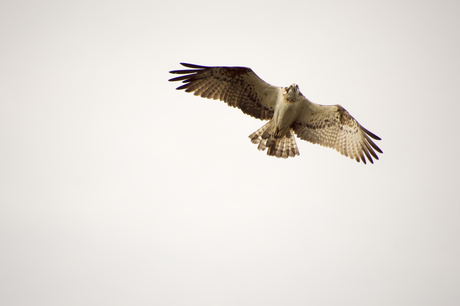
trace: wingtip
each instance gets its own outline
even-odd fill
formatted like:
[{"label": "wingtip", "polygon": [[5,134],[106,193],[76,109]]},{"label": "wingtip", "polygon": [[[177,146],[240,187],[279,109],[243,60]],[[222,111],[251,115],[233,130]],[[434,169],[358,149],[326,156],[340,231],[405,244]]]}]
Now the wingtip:
[{"label": "wingtip", "polygon": [[383,140],[380,137],[371,132],[365,128],[361,126],[362,130],[368,135],[372,138],[376,140]]},{"label": "wingtip", "polygon": [[188,68],[201,69],[208,68],[207,66],[203,66],[189,63],[180,62],[181,65]]}]

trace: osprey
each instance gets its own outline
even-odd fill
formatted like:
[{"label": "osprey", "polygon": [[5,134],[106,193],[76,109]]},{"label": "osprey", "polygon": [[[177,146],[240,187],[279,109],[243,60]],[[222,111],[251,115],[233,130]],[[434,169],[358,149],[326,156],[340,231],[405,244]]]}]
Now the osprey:
[{"label": "osprey", "polygon": [[363,127],[340,105],[322,105],[311,102],[299,91],[299,86],[295,84],[285,87],[278,87],[270,85],[257,76],[250,68],[242,67],[213,67],[182,63],[180,64],[190,69],[169,71],[170,73],[182,75],[171,79],[168,81],[182,81],[183,85],[176,88],[205,98],[222,100],[230,106],[239,108],[246,114],[262,120],[270,120],[266,124],[253,133],[249,137],[254,144],[258,144],[258,149],[263,151],[267,148],[267,155],[285,158],[294,157],[299,154],[295,139],[294,133],[301,139],[327,147],[333,148],[345,156],[366,163],[366,157],[373,164],[372,157],[378,160],[376,151],[383,154],[382,150],[370,139],[381,140],[380,138]]}]

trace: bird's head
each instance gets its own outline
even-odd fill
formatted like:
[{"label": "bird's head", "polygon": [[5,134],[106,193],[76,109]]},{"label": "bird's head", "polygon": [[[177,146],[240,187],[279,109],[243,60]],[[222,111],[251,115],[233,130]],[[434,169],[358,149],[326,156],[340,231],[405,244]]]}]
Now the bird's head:
[{"label": "bird's head", "polygon": [[300,97],[300,93],[299,86],[296,84],[291,84],[286,90],[287,95],[287,99],[290,101],[295,101]]}]

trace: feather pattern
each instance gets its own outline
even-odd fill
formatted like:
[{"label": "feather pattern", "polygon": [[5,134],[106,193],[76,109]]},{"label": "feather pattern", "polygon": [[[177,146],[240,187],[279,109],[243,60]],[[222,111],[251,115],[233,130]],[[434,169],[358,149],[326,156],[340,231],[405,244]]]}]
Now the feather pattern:
[{"label": "feather pattern", "polygon": [[193,93],[198,96],[205,98],[222,100],[230,106],[239,108],[246,114],[262,120],[268,120],[272,118],[276,101],[281,88],[273,86],[265,82],[256,75],[250,68],[242,67],[212,67],[181,63],[184,66],[191,69],[169,71],[173,74],[183,74],[181,76],[170,79],[169,81],[182,81],[183,84],[176,89]]},{"label": "feather pattern", "polygon": [[284,158],[293,157],[300,154],[296,143],[294,134],[290,131],[287,135],[279,139],[273,138],[270,132],[272,128],[272,121],[269,122],[253,133],[249,137],[254,144],[258,144],[258,149],[262,151],[268,148],[267,155]]},{"label": "feather pattern", "polygon": [[380,138],[363,127],[340,105],[325,106],[313,103],[305,99],[309,106],[299,117],[294,124],[294,130],[298,137],[304,140],[327,147],[335,149],[343,155],[364,163],[366,163],[366,157],[373,164],[373,158],[378,159],[376,152],[383,153],[381,149],[369,138],[380,140]]},{"label": "feather pattern", "polygon": [[295,139],[294,133],[301,139],[317,144],[334,149],[343,155],[364,163],[368,160],[373,164],[373,159],[379,160],[377,153],[383,153],[373,140],[381,140],[380,138],[363,127],[340,105],[327,106],[314,103],[305,98],[296,84],[286,87],[278,87],[270,85],[258,77],[250,68],[242,67],[213,67],[182,63],[181,64],[188,69],[170,71],[170,73],[180,75],[168,81],[181,81],[182,85],[177,88],[204,98],[224,101],[230,106],[239,108],[246,114],[262,120],[270,121],[250,135],[251,142],[258,145],[258,149],[263,151],[267,149],[267,155],[282,158],[294,157],[300,154]]}]

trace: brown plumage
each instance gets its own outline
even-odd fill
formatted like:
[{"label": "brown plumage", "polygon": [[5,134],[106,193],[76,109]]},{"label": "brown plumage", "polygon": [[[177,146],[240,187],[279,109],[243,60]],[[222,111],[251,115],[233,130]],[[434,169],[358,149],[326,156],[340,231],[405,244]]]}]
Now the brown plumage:
[{"label": "brown plumage", "polygon": [[257,145],[259,150],[267,150],[267,155],[285,158],[292,157],[300,154],[296,144],[294,133],[301,139],[335,149],[342,154],[358,161],[366,162],[366,157],[373,164],[373,158],[378,159],[376,152],[383,153],[381,149],[370,139],[381,140],[380,138],[363,127],[340,105],[325,106],[314,103],[305,98],[299,90],[298,86],[293,84],[289,87],[276,87],[265,82],[256,75],[250,68],[240,67],[211,67],[182,63],[182,65],[191,69],[170,71],[170,73],[183,75],[172,79],[168,81],[182,81],[183,85],[177,88],[205,98],[222,100],[230,106],[239,108],[246,114],[262,120],[270,121],[248,137]]}]

